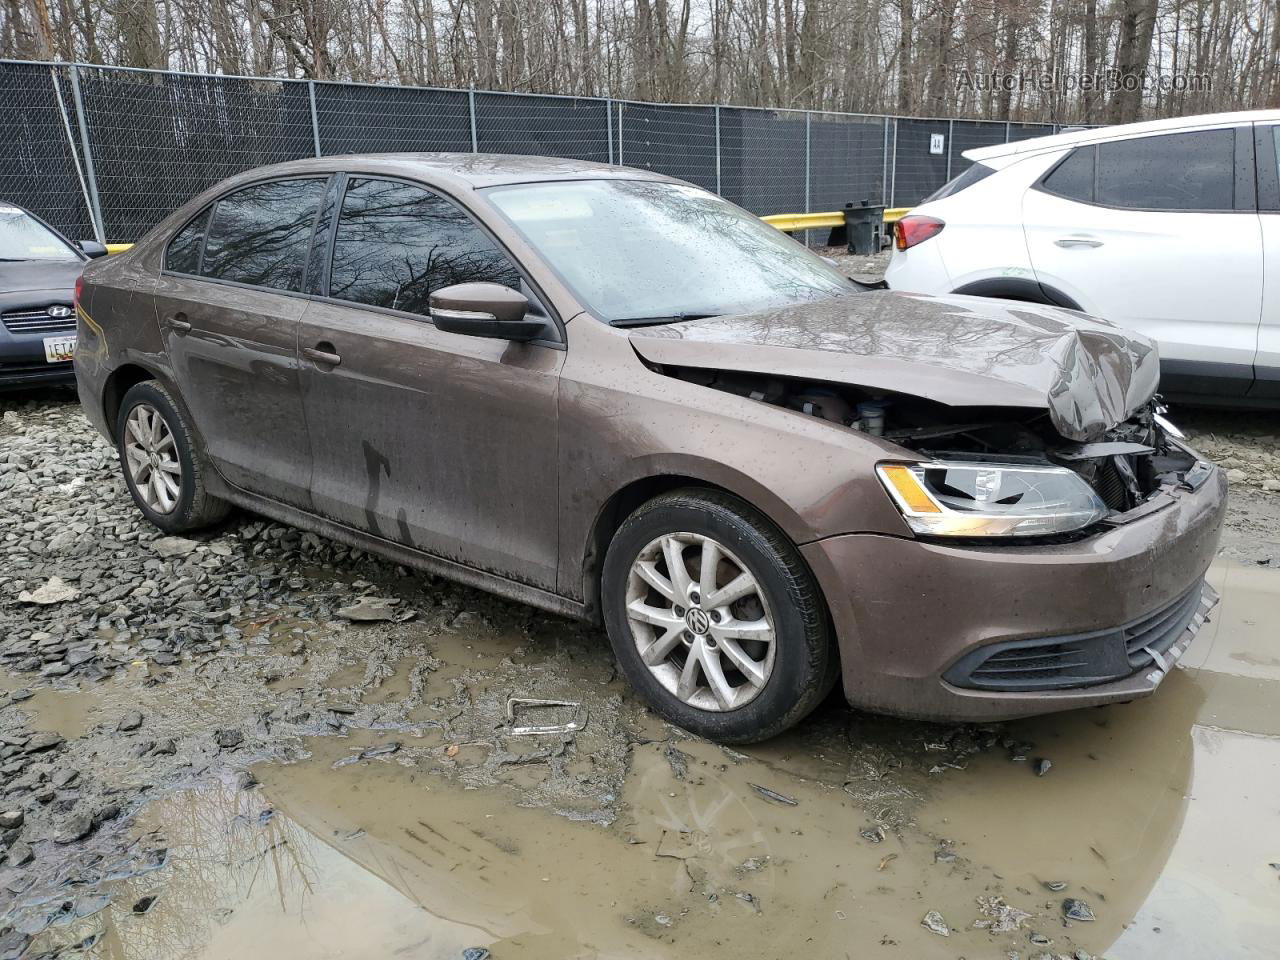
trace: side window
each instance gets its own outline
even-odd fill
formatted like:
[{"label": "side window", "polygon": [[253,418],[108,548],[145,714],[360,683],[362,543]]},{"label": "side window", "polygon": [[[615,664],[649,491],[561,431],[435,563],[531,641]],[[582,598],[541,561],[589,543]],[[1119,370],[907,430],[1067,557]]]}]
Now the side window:
[{"label": "side window", "polygon": [[1057,165],[1043,181],[1042,186],[1044,190],[1068,199],[1089,203],[1094,201],[1095,148],[1091,145],[1076,149]]},{"label": "side window", "polygon": [[1111,206],[1135,209],[1217,211],[1228,211],[1234,208],[1235,166],[1235,132],[1225,129],[1147,137],[1098,145],[1096,187],[1096,202]]},{"label": "side window", "polygon": [[1256,159],[1256,165],[1258,209],[1269,212],[1280,211],[1280,125],[1259,125],[1255,126],[1254,142]]},{"label": "side window", "polygon": [[189,223],[170,241],[165,258],[165,269],[174,272],[193,274],[198,272],[202,247],[211,209],[206,209]]},{"label": "side window", "polygon": [[335,233],[329,292],[334,297],[358,303],[427,315],[429,294],[438,288],[462,282],[493,282],[519,289],[520,275],[506,256],[468,216],[450,201],[422,187],[388,180],[352,178],[348,183]]},{"label": "side window", "polygon": [[307,178],[264,183],[245,188],[219,200],[214,209],[206,243],[202,271],[204,276],[288,291],[300,291],[316,213],[328,180]]}]

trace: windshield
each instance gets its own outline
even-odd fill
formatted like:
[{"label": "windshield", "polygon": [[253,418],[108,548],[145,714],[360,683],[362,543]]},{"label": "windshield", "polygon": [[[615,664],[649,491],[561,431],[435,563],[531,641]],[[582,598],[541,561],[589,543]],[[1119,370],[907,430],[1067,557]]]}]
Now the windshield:
[{"label": "windshield", "polygon": [[491,189],[489,198],[594,314],[612,323],[639,325],[705,316],[744,313],[851,293],[852,284],[834,268],[782,233],[710,192],[677,183],[623,180],[586,180],[522,185]]},{"label": "windshield", "polygon": [[16,207],[0,205],[0,261],[44,260],[49,261],[79,261],[78,255],[60,238],[28,213]]}]

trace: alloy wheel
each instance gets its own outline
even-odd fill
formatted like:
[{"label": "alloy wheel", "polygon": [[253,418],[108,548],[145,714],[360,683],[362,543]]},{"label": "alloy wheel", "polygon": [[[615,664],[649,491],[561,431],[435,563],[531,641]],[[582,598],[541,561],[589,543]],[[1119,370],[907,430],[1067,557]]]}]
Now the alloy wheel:
[{"label": "alloy wheel", "polygon": [[687,705],[716,713],[738,709],[753,700],[764,688],[771,675],[775,657],[775,627],[762,586],[749,568],[720,542],[701,534],[678,532],[660,536],[645,547],[632,564],[627,585],[626,612],[634,641],[643,662],[663,687]]},{"label": "alloy wheel", "polygon": [[156,513],[167,514],[174,510],[180,497],[182,473],[175,439],[168,425],[157,409],[146,403],[138,403],[127,416],[124,449],[127,469],[136,491],[145,504]]}]

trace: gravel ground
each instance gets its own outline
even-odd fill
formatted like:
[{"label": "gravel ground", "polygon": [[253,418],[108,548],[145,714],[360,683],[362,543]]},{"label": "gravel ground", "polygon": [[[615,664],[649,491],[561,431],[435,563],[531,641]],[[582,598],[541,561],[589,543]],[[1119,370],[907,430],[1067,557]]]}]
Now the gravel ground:
[{"label": "gravel ground", "polygon": [[[614,818],[631,751],[637,744],[683,736],[648,716],[615,675],[598,632],[396,566],[309,534],[243,515],[200,539],[166,538],[145,523],[127,495],[113,449],[89,427],[69,393],[51,393],[32,400],[0,397],[0,663],[9,675],[0,685],[0,886],[18,907],[0,916],[0,958],[18,955],[47,924],[101,908],[99,881],[156,870],[167,852],[130,831],[133,816],[156,793],[230,771],[251,786],[253,761],[297,759],[305,738],[358,731],[402,731],[431,770],[467,785],[512,788],[519,802],[606,824]],[[1280,461],[1275,453],[1280,417],[1175,410],[1203,451],[1231,470],[1233,494],[1227,548],[1257,563],[1280,563]],[[512,695],[583,700],[593,718],[586,736],[517,741],[502,734],[506,697]],[[52,690],[107,690],[92,727],[74,736],[33,727],[34,705]],[[473,652],[470,641],[479,636],[501,637],[501,656]],[[355,763],[402,748],[384,740],[349,759]],[[929,735],[905,726],[896,730],[923,743]],[[858,798],[860,786],[850,779],[844,792]],[[813,724],[814,738],[828,735],[821,721]],[[867,803],[884,800],[869,789]]]}]

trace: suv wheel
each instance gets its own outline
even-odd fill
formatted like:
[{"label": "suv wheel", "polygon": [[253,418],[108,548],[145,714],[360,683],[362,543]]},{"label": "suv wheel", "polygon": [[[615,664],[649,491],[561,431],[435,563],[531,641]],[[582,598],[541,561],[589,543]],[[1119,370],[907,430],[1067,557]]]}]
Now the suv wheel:
[{"label": "suv wheel", "polygon": [[837,665],[825,607],[812,575],[793,544],[763,516],[738,499],[713,491],[690,489],[659,496],[637,509],[618,530],[605,557],[602,581],[602,603],[613,650],[624,674],[657,712],[681,727],[720,742],[747,742],[767,739],[795,724],[815,708],[835,683]]},{"label": "suv wheel", "polygon": [[204,486],[201,465],[192,434],[166,389],[154,380],[136,384],[126,392],[118,413],[116,427],[117,449],[127,485],[136,504],[151,523],[167,533],[176,534],[208,527],[224,519],[230,510],[227,503],[208,494]]}]

